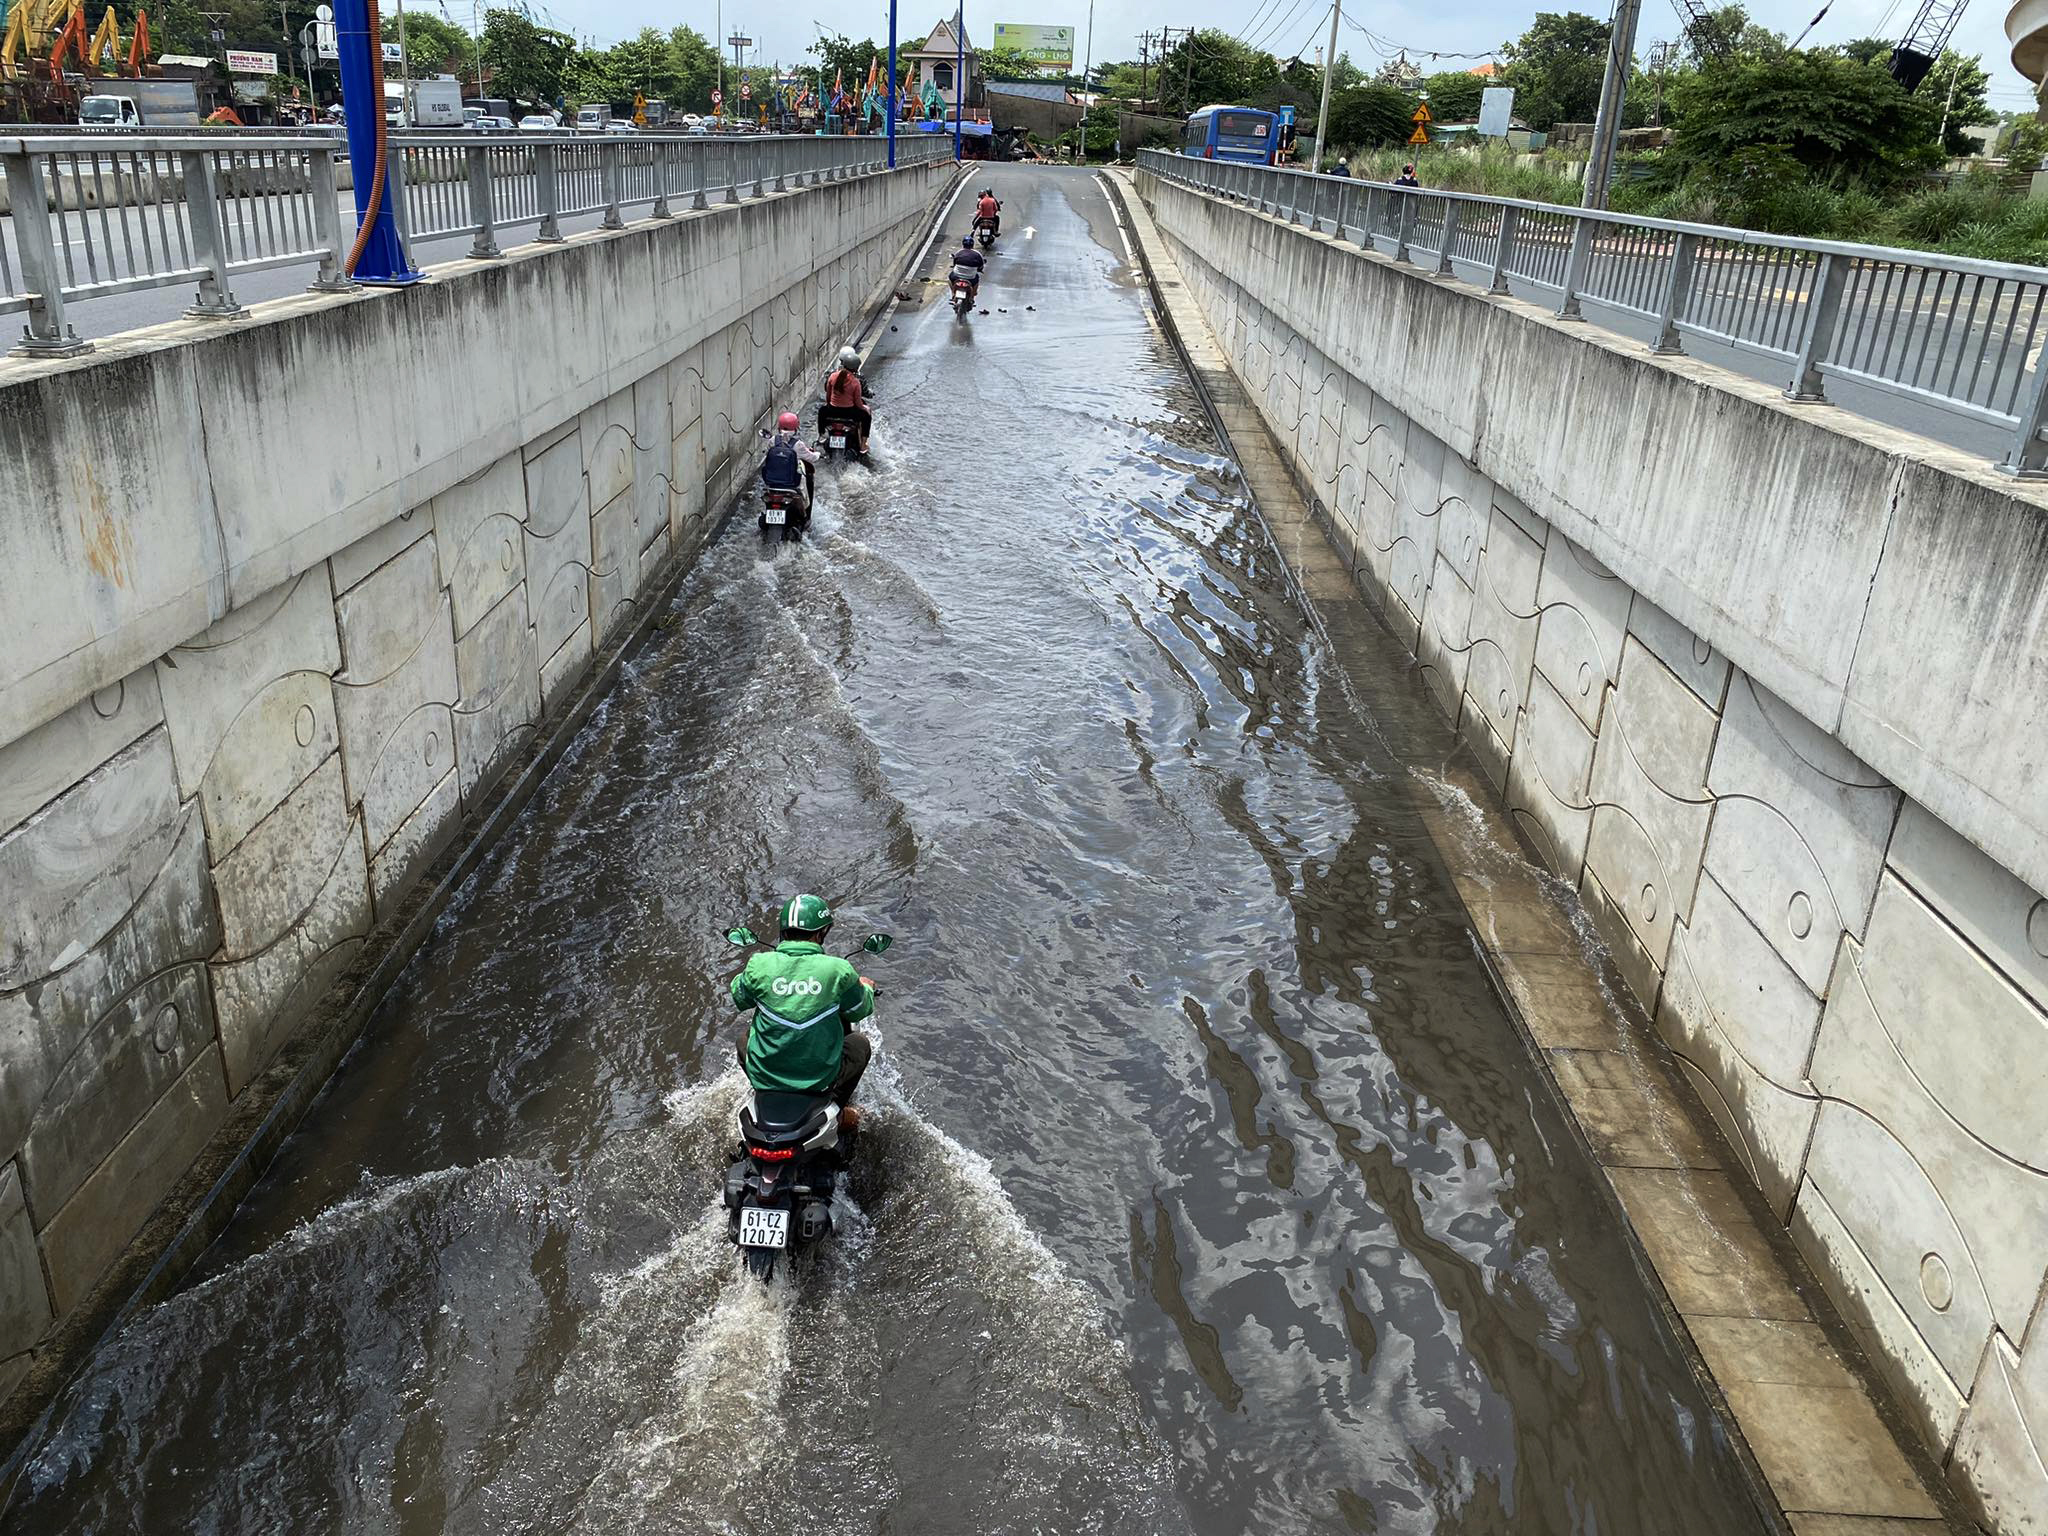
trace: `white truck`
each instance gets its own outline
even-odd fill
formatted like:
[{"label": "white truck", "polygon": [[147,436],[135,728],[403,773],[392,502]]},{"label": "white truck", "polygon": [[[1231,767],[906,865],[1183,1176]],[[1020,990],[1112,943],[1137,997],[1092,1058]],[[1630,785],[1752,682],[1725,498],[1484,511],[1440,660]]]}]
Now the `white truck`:
[{"label": "white truck", "polygon": [[579,133],[602,133],[609,130],[612,120],[612,112],[609,104],[592,104],[579,107],[574,122],[574,130]]},{"label": "white truck", "polygon": [[158,79],[108,79],[92,81],[92,92],[80,98],[78,120],[81,126],[130,130],[196,125],[201,121],[197,88],[193,81]]},{"label": "white truck", "polygon": [[451,77],[417,81],[413,85],[413,126],[418,128],[463,127],[465,122],[463,108],[461,83]]}]

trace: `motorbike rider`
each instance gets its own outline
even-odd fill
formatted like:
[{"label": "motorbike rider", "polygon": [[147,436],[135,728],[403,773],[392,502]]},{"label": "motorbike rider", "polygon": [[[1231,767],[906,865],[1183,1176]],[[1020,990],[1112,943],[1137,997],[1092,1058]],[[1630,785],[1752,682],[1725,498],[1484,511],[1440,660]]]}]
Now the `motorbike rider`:
[{"label": "motorbike rider", "polygon": [[778,430],[768,445],[760,471],[761,482],[767,489],[793,491],[799,499],[801,513],[808,516],[814,492],[814,468],[819,458],[818,453],[801,439],[799,433],[800,423],[796,413],[785,411],[778,418]]},{"label": "motorbike rider", "polygon": [[952,253],[952,279],[964,279],[970,284],[970,300],[978,297],[978,285],[987,259],[976,247],[971,233],[962,237],[962,245]]},{"label": "motorbike rider", "polygon": [[986,224],[989,228],[992,236],[999,235],[1001,202],[993,195],[992,188],[985,187],[980,194],[977,203],[977,224]]},{"label": "motorbike rider", "polygon": [[740,1063],[753,1089],[828,1095],[842,1108],[841,1125],[850,1130],[858,1125],[858,1112],[848,1106],[872,1057],[872,1040],[851,1027],[874,1012],[874,986],[845,959],[824,953],[821,947],[834,922],[834,911],[821,897],[806,893],[791,898],[779,912],[780,941],[772,951],[755,952],[729,986],[735,1008],[754,1010],[750,1025],[737,1050]]},{"label": "motorbike rider", "polygon": [[825,404],[832,415],[852,421],[855,427],[853,434],[856,454],[866,455],[872,424],[872,416],[864,383],[858,372],[860,360],[858,351],[851,344],[840,351],[835,369],[826,377]]}]

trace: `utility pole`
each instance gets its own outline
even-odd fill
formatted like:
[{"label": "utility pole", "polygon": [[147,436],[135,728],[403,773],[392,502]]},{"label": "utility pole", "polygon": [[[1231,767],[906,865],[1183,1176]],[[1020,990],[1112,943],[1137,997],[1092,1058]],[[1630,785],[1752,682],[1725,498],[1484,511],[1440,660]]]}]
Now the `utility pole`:
[{"label": "utility pole", "polygon": [[1337,44],[1337,32],[1341,10],[1341,0],[1333,0],[1331,11],[1329,41],[1325,55],[1318,123],[1314,141],[1313,160],[1310,169],[1319,174],[1321,170]]},{"label": "utility pole", "polygon": [[[291,56],[292,41],[286,11],[286,0],[279,0],[281,34],[285,44],[285,57],[287,64],[287,75],[293,86],[294,95],[297,91],[296,67]],[[307,99],[310,106],[312,94],[310,80],[308,81]]]},{"label": "utility pole", "polygon": [[1087,156],[1087,130],[1092,94],[1089,89],[1089,77],[1092,67],[1092,28],[1094,0],[1090,0],[1088,15],[1088,28],[1084,51],[1084,68],[1081,76],[1083,97],[1083,117],[1081,121],[1077,163],[1085,163]]},{"label": "utility pole", "polygon": [[[406,26],[403,0],[397,0],[397,22],[401,69],[403,115],[402,126],[409,128],[417,126],[416,107],[410,72],[410,58],[406,43]],[[376,39],[377,44],[381,49],[381,39]]]},{"label": "utility pole", "polygon": [[1592,146],[1585,175],[1583,207],[1605,209],[1611,182],[1641,4],[1641,0],[1616,0]]},{"label": "utility pole", "polygon": [[1144,109],[1147,98],[1147,85],[1149,65],[1149,48],[1153,34],[1148,32],[1141,34],[1141,80],[1140,109]]},{"label": "utility pole", "polygon": [[1937,136],[1937,144],[1945,146],[1946,128],[1951,112],[1959,80],[1960,70],[1964,61],[1959,54],[1952,70],[1950,86],[1945,101],[1939,130]]}]

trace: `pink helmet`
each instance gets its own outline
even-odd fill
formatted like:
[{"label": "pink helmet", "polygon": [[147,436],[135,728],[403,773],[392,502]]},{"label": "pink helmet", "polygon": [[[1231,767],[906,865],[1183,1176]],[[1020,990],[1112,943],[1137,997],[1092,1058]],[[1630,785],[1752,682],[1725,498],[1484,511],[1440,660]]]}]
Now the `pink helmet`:
[{"label": "pink helmet", "polygon": [[784,411],[778,418],[778,429],[787,432],[793,432],[799,430],[800,422],[798,416],[792,412]]}]

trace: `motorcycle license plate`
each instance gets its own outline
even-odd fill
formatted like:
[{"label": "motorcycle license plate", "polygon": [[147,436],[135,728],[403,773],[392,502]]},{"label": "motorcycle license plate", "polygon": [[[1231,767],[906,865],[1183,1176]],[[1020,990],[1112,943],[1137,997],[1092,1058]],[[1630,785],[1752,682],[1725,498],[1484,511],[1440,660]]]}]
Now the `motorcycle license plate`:
[{"label": "motorcycle license plate", "polygon": [[785,525],[787,518],[787,509],[781,506],[771,505],[765,508],[763,515],[763,522],[769,526],[780,526]]},{"label": "motorcycle license plate", "polygon": [[744,1247],[784,1249],[788,1246],[789,1213],[785,1210],[746,1207],[741,1210],[739,1244]]},{"label": "motorcycle license plate", "polygon": [[828,435],[827,441],[829,447],[835,450],[843,450],[846,445],[847,438],[845,433],[836,431]]}]

